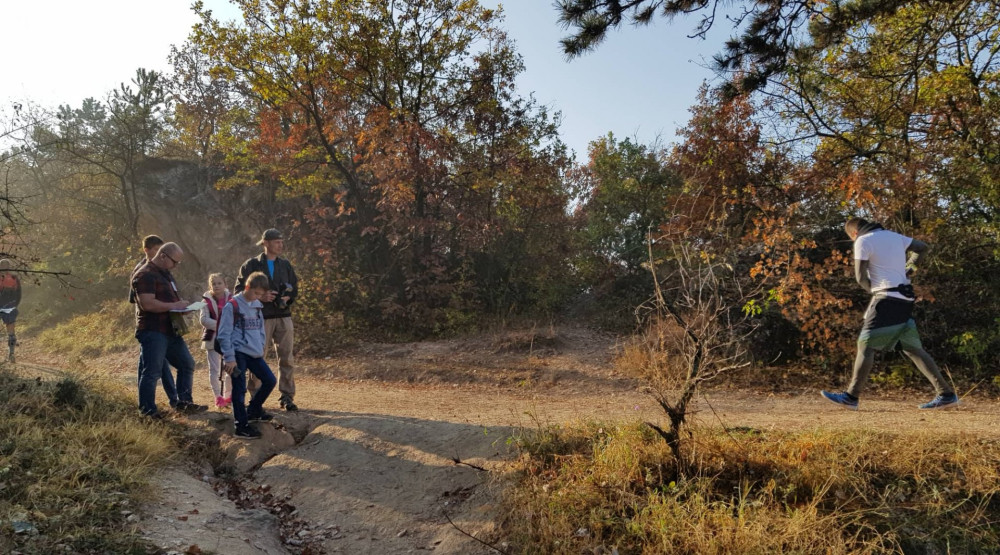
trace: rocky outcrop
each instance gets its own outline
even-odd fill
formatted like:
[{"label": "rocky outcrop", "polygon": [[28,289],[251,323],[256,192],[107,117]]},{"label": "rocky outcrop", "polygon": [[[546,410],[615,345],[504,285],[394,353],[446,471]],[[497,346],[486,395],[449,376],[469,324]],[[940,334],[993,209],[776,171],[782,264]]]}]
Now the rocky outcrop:
[{"label": "rocky outcrop", "polygon": [[207,169],[192,163],[178,160],[151,159],[144,162],[139,190],[141,207],[140,234],[156,233],[168,241],[178,242],[184,249],[186,258],[175,274],[186,298],[195,298],[205,290],[208,273],[223,272],[231,285],[240,266],[247,258],[260,252],[256,242],[264,229],[275,227],[281,229],[289,240],[288,251],[294,251],[294,234],[291,226],[294,201],[279,202],[274,200],[274,191],[263,188],[243,188],[236,190],[221,190],[215,187],[216,177]]}]

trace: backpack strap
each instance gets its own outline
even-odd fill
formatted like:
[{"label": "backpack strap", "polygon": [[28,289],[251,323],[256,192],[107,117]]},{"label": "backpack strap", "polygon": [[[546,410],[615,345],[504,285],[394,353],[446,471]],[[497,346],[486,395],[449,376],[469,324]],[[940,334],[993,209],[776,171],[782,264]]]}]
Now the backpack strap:
[{"label": "backpack strap", "polygon": [[239,309],[238,304],[235,297],[231,297],[228,302],[233,306],[234,314],[234,323],[236,318],[242,317],[241,313]]},{"label": "backpack strap", "polygon": [[239,308],[238,303],[233,295],[228,302],[233,308],[233,324],[235,328],[238,325],[237,322],[241,322],[238,327],[241,329],[244,340],[246,335],[245,322]]}]

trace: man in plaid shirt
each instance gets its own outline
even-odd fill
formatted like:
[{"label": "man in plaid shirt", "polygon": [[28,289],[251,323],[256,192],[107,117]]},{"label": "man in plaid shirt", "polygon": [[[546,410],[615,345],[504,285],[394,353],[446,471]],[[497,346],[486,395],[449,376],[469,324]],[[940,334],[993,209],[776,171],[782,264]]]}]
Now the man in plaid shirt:
[{"label": "man in plaid shirt", "polygon": [[[139,269],[155,256],[159,249],[164,243],[163,239],[156,235],[149,235],[143,238],[142,244],[143,258],[139,260],[132,270],[129,279],[129,302],[136,305],[135,291],[131,286],[132,282],[132,278]],[[167,396],[171,406],[176,408],[178,403],[176,388],[173,375],[168,365],[162,372],[162,384],[164,392]],[[137,375],[141,377],[142,371],[142,359],[140,356],[138,367],[138,371]]]},{"label": "man in plaid shirt", "polygon": [[165,360],[177,369],[176,381],[178,398],[177,409],[184,412],[196,412],[207,410],[206,406],[193,403],[192,394],[194,361],[182,336],[175,331],[169,311],[185,309],[189,303],[180,298],[176,284],[170,271],[181,263],[184,253],[177,243],[164,243],[155,256],[133,274],[132,285],[136,300],[136,337],[140,344],[140,356],[142,360],[142,374],[139,378],[138,390],[140,411],[151,418],[162,419],[155,403],[156,387],[161,378]]}]

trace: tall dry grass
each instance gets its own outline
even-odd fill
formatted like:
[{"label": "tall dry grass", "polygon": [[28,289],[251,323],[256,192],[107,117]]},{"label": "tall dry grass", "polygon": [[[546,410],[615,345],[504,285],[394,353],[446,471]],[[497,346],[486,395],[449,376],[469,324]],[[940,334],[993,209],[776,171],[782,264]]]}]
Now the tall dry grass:
[{"label": "tall dry grass", "polygon": [[688,479],[679,479],[676,463],[665,443],[645,425],[607,426],[584,424],[573,427],[540,429],[517,439],[523,453],[514,470],[515,484],[505,492],[502,526],[515,552],[534,553],[804,553],[1000,553],[1000,533],[993,527],[1000,517],[1000,444],[973,437],[861,430],[844,433],[818,429],[807,433],[765,432],[729,433],[716,429],[696,429],[690,441]]},{"label": "tall dry grass", "polygon": [[119,299],[104,302],[96,312],[76,316],[67,321],[46,329],[38,330],[37,341],[46,349],[75,357],[96,357],[108,353],[118,352],[135,348],[137,344],[134,335],[134,306]]},{"label": "tall dry grass", "polygon": [[[158,467],[166,463],[179,447],[168,428],[140,420],[133,401],[120,383],[92,376],[74,377],[51,382],[19,377],[0,367],[0,477],[0,552],[47,553],[144,553],[152,551],[127,518],[151,492],[150,481]],[[31,528],[15,533],[15,522],[23,529],[26,523]]]}]

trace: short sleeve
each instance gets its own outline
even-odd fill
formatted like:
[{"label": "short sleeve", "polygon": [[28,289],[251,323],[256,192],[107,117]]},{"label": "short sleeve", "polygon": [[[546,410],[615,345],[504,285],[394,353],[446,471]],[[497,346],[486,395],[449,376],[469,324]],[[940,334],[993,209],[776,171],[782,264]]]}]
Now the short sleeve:
[{"label": "short sleeve", "polygon": [[870,259],[870,250],[868,242],[865,239],[865,235],[857,239],[854,243],[854,259],[859,260],[866,261]]},{"label": "short sleeve", "polygon": [[137,295],[146,294],[156,294],[156,278],[149,272],[142,272],[133,277],[133,288]]}]

